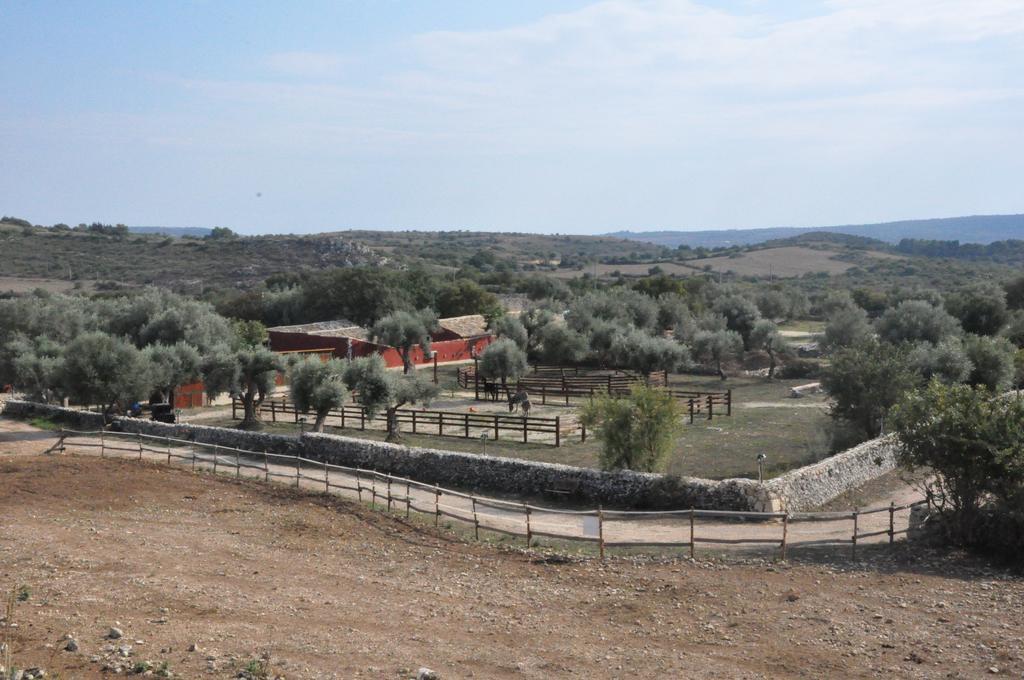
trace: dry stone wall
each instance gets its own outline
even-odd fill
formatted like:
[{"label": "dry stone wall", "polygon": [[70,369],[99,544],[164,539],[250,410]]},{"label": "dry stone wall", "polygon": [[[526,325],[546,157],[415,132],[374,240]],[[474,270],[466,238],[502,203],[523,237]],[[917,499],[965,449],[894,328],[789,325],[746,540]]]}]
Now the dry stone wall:
[{"label": "dry stone wall", "polygon": [[[555,495],[589,506],[602,505],[615,508],[676,509],[694,508],[748,511],[811,510],[895,468],[896,441],[890,437],[876,439],[812,465],[788,473],[762,484],[746,479],[713,480],[626,471],[605,472],[587,468],[400,445],[310,432],[298,437],[188,424],[167,424],[141,419],[116,417],[111,428],[122,431],[175,438],[254,451],[296,455],[333,464],[375,470],[446,487],[476,492],[530,498]],[[21,401],[6,401],[4,414],[24,418],[45,416],[77,429],[100,429],[104,423],[101,414]]]}]

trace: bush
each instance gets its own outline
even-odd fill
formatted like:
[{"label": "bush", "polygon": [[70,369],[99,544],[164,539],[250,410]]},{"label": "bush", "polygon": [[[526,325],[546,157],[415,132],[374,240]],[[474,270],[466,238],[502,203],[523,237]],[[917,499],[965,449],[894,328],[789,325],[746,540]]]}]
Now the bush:
[{"label": "bush", "polygon": [[681,427],[682,415],[677,401],[663,390],[637,385],[628,396],[603,396],[583,408],[580,419],[587,427],[595,430],[596,435],[602,443],[600,463],[603,470],[627,469],[646,472],[656,472],[664,469],[668,456],[674,448],[677,435]]},{"label": "bush", "polygon": [[822,370],[820,363],[813,360],[797,358],[786,360],[780,371],[780,377],[783,379],[812,379],[820,377]]}]

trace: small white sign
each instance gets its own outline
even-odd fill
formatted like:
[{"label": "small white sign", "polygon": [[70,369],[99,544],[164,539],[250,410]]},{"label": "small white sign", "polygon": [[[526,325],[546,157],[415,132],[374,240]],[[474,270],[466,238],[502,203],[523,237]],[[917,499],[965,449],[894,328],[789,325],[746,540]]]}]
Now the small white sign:
[{"label": "small white sign", "polygon": [[599,518],[595,516],[585,516],[583,519],[583,534],[587,537],[599,537],[600,531],[600,527]]}]

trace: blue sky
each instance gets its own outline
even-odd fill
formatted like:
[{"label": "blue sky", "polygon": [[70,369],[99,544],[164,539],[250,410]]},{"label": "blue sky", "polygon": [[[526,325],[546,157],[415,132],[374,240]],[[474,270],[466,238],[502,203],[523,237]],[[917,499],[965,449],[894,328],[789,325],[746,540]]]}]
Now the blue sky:
[{"label": "blue sky", "polygon": [[138,225],[227,226],[244,233],[325,231],[346,228],[452,228],[579,233],[631,230],[837,224],[971,214],[1024,212],[1024,3],[1019,0],[688,0],[621,2],[277,2],[79,3],[8,0],[0,5],[5,39],[0,61],[0,212],[46,224],[97,220]]}]

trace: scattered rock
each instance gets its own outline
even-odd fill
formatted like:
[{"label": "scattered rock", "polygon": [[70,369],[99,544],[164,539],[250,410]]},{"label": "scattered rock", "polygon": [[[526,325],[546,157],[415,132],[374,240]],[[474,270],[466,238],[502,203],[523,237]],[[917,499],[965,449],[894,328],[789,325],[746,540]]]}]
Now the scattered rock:
[{"label": "scattered rock", "polygon": [[79,652],[79,646],[77,642],[74,638],[68,638],[64,646],[64,650],[70,652]]},{"label": "scattered rock", "polygon": [[426,667],[422,667],[417,670],[416,680],[440,680],[440,677],[438,673]]},{"label": "scattered rock", "polygon": [[123,637],[123,631],[116,627],[110,627],[107,637],[110,639],[119,639]]}]

